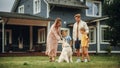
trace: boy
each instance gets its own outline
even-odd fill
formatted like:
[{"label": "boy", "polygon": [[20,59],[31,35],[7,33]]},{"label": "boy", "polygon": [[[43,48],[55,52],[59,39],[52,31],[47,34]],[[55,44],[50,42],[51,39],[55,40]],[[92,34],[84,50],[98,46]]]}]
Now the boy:
[{"label": "boy", "polygon": [[85,62],[90,61],[89,55],[88,52],[89,43],[88,45],[89,42],[89,39],[86,32],[85,28],[82,27],[80,30],[81,34],[82,34],[81,41],[82,53],[82,63],[84,61]]},{"label": "boy", "polygon": [[72,39],[69,35],[68,37],[68,31],[66,30],[61,30],[62,36],[62,37],[67,41],[68,45],[69,43],[72,48]]}]

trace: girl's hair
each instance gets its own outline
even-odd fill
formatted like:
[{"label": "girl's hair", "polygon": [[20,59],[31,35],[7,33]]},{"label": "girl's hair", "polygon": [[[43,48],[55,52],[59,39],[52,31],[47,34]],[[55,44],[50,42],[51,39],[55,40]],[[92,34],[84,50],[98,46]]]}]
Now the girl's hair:
[{"label": "girl's hair", "polygon": [[83,27],[79,29],[81,30],[79,31],[84,31],[85,32],[86,31],[84,27]]}]

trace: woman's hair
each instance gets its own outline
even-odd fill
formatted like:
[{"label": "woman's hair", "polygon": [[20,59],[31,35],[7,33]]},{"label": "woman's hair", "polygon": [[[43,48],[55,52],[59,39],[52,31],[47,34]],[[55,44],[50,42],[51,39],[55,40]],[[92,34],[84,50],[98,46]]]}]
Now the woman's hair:
[{"label": "woman's hair", "polygon": [[60,19],[62,18],[56,18],[55,21],[55,25],[56,25],[63,20]]}]

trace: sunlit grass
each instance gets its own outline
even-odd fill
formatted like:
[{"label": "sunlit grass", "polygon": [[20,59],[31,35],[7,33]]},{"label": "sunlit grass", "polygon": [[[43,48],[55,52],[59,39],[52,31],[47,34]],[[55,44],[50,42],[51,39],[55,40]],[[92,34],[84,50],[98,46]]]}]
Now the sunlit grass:
[{"label": "sunlit grass", "polygon": [[64,63],[66,62],[61,63],[53,62],[49,62],[49,60],[47,56],[37,56],[21,57],[0,57],[0,68],[120,68],[120,55],[114,55],[110,56],[106,55],[92,55],[91,57],[91,61],[86,63],[83,62],[82,64],[82,62],[78,63],[75,62],[77,58],[77,57],[74,56],[73,59],[74,62],[72,63]]}]

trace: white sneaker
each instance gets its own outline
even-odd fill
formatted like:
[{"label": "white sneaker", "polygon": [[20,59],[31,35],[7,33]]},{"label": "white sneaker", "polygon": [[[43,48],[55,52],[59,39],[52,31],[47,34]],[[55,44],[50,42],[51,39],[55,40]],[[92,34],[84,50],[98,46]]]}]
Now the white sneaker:
[{"label": "white sneaker", "polygon": [[88,62],[87,58],[86,60],[85,58],[84,62]]},{"label": "white sneaker", "polygon": [[82,61],[79,59],[76,60],[77,63]]}]

